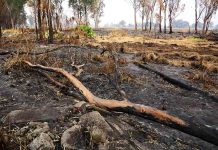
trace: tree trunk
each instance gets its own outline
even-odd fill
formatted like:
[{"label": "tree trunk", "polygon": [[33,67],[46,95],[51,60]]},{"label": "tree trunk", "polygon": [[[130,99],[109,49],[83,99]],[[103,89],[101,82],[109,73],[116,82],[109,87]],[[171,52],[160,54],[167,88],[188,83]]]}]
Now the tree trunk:
[{"label": "tree trunk", "polygon": [[2,31],[1,22],[0,25],[0,38],[2,38]]},{"label": "tree trunk", "polygon": [[60,24],[58,23],[60,23],[59,19],[60,21],[58,13],[56,13],[56,18],[55,16],[56,24],[56,30],[59,30],[60,28]]},{"label": "tree trunk", "polygon": [[88,18],[87,7],[85,5],[85,25],[88,25]]},{"label": "tree trunk", "polygon": [[150,20],[150,24],[149,31],[151,31],[152,27],[152,17],[153,15],[151,11]]},{"label": "tree trunk", "polygon": [[42,26],[42,22],[41,13],[41,0],[37,0],[38,12],[38,25],[39,39],[42,40],[43,40]]},{"label": "tree trunk", "polygon": [[160,5],[159,12],[159,32],[162,33],[162,24],[161,26],[162,20],[162,10]]},{"label": "tree trunk", "polygon": [[198,17],[197,6],[198,8],[197,4],[197,0],[195,0],[195,32],[197,35],[198,31]]},{"label": "tree trunk", "polygon": [[169,33],[172,34],[173,33],[172,28],[172,12],[169,12],[169,26],[170,30]]},{"label": "tree trunk", "polygon": [[167,8],[167,2],[165,1],[164,15],[164,33],[168,32],[166,30],[166,24],[167,16],[166,18]]},{"label": "tree trunk", "polygon": [[135,30],[137,30],[137,9],[136,11],[137,7],[136,4],[136,0],[134,0],[134,20],[135,26]]},{"label": "tree trunk", "polygon": [[142,15],[142,24],[141,22],[142,26],[142,32],[144,29],[144,15]]},{"label": "tree trunk", "polygon": [[36,36],[36,40],[38,40],[38,28],[37,25],[38,27],[37,22],[37,5],[35,0],[34,2],[34,16],[35,30]]},{"label": "tree trunk", "polygon": [[203,23],[202,34],[204,35],[205,34],[206,26],[206,20],[204,19]]},{"label": "tree trunk", "polygon": [[49,34],[48,41],[49,43],[53,43],[53,29],[52,20],[51,7],[51,0],[48,0],[48,18],[49,30]]}]

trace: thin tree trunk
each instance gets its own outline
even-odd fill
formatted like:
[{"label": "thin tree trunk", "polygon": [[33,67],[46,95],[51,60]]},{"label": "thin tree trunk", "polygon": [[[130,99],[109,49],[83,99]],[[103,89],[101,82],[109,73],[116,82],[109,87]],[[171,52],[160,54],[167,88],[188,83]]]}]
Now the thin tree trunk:
[{"label": "thin tree trunk", "polygon": [[162,10],[160,5],[159,12],[159,32],[162,33],[162,24],[161,26],[162,22]]},{"label": "thin tree trunk", "polygon": [[173,33],[172,28],[172,12],[169,12],[169,25],[170,31],[169,32],[170,34]]},{"label": "thin tree trunk", "polygon": [[144,29],[144,15],[142,15],[142,32]]},{"label": "thin tree trunk", "polygon": [[166,15],[167,11],[167,2],[165,1],[164,15],[164,33],[168,32],[166,30],[166,23],[167,19]]},{"label": "thin tree trunk", "polygon": [[197,4],[197,0],[195,0],[195,33],[198,33],[198,17],[197,6],[198,8]]},{"label": "thin tree trunk", "polygon": [[203,23],[202,34],[204,35],[205,34],[206,26],[206,20],[204,19]]},{"label": "thin tree trunk", "polygon": [[2,27],[0,22],[0,38],[2,38]]},{"label": "thin tree trunk", "polygon": [[48,18],[49,30],[49,34],[48,41],[49,43],[53,43],[53,29],[52,20],[51,7],[51,0],[48,0]]},{"label": "thin tree trunk", "polygon": [[136,0],[134,0],[134,20],[135,26],[135,30],[137,30],[137,13],[136,10],[137,12],[136,8],[137,10],[136,6],[137,8],[136,4]]},{"label": "thin tree trunk", "polygon": [[38,25],[39,39],[42,40],[43,40],[42,25],[42,21],[41,14],[41,0],[37,0],[38,4],[37,2],[38,10]]},{"label": "thin tree trunk", "polygon": [[37,22],[37,13],[36,15],[37,11],[37,5],[35,0],[34,1],[34,16],[35,30],[36,36],[36,40],[38,40],[38,28],[37,25],[38,27]]},{"label": "thin tree trunk", "polygon": [[153,22],[152,18],[153,14],[151,12],[150,19],[150,24],[149,31],[151,31],[152,27],[152,20]]}]

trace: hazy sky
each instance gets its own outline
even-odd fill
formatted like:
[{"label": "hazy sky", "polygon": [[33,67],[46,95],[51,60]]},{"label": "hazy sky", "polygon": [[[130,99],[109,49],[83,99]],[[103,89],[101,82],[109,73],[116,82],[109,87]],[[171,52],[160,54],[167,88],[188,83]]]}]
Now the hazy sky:
[{"label": "hazy sky", "polygon": [[[107,24],[114,23],[118,23],[122,20],[124,20],[128,23],[134,24],[133,11],[133,9],[131,5],[128,0],[104,0],[105,4],[104,12],[104,16],[101,18],[101,22],[100,25],[103,26],[103,25],[109,23]],[[182,4],[185,4],[185,10],[175,19],[182,19],[187,21],[191,23],[191,24],[194,23],[194,0],[182,0]],[[72,11],[68,6],[68,0],[65,0],[64,5],[63,3],[64,9],[64,13],[68,16],[72,16]],[[215,15],[213,18],[212,22],[215,24],[218,24],[218,15]],[[140,22],[140,16],[138,13],[138,22]]]}]

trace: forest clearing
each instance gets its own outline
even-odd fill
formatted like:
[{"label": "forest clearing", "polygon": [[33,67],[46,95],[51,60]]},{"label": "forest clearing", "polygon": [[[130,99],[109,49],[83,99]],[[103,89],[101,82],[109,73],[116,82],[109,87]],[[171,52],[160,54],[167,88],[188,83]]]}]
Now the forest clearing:
[{"label": "forest clearing", "polygon": [[[52,19],[52,1],[48,0],[44,12],[36,9],[41,0],[37,0],[34,6],[36,13],[36,28],[18,27],[11,30],[11,24],[1,19],[0,56],[0,150],[24,150],[28,149],[35,150],[89,149],[112,150],[140,150],[173,149],[177,150],[192,149],[207,149],[216,150],[218,146],[218,35],[217,30],[209,30],[209,26],[195,33],[185,29],[170,29],[166,33],[155,30],[124,28],[107,28],[91,27],[87,24],[85,15],[78,20],[76,27],[58,27],[57,17]],[[8,0],[0,2],[4,6],[10,6]],[[0,11],[0,17],[4,18],[4,12]],[[216,8],[212,14],[216,12],[218,4],[215,0]],[[42,19],[45,14],[45,20]]]}]

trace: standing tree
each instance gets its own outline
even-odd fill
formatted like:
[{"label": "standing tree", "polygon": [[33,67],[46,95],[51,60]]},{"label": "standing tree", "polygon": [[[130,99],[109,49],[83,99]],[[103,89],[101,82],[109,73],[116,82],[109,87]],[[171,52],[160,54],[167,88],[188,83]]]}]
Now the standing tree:
[{"label": "standing tree", "polygon": [[92,5],[91,10],[92,14],[92,18],[94,19],[95,24],[95,28],[98,28],[98,26],[100,22],[100,18],[103,14],[103,9],[105,6],[104,2],[102,1],[104,0],[95,0],[93,4]]},{"label": "standing tree", "polygon": [[41,0],[37,0],[37,13],[38,25],[38,29],[39,39],[40,41],[43,40],[42,24],[42,19],[41,15],[42,9],[42,5]]},{"label": "standing tree", "polygon": [[137,26],[137,13],[140,7],[139,8],[140,4],[139,6],[140,3],[139,0],[129,0],[133,7],[134,11],[134,19],[135,29],[136,31],[138,27]]},{"label": "standing tree", "polygon": [[162,12],[164,8],[164,1],[162,0],[158,0],[159,8],[159,13],[158,17],[159,21],[159,32],[162,33]]},{"label": "standing tree", "polygon": [[195,0],[195,33],[198,33],[198,26],[199,20],[205,8],[202,2],[202,0]]},{"label": "standing tree", "polygon": [[181,6],[180,7],[181,0],[169,0],[169,9],[168,7],[169,11],[169,21],[170,33],[169,31],[170,35],[173,31],[172,30],[172,24],[175,19],[179,14],[180,13],[184,10],[185,5],[184,4]]},{"label": "standing tree", "polygon": [[[139,10],[141,14],[142,24],[141,22],[142,26],[142,30],[144,30],[144,27],[146,31],[147,30],[149,15],[150,17],[150,11],[151,13],[150,6],[150,1],[148,0],[140,0],[140,9]],[[144,20],[146,17],[146,22],[144,25]]]},{"label": "standing tree", "polygon": [[2,36],[2,31],[3,17],[4,19],[3,15],[5,8],[5,4],[6,4],[4,0],[1,0],[0,3],[0,40]]},{"label": "standing tree", "polygon": [[54,8],[55,18],[56,30],[62,30],[62,26],[61,22],[63,10],[62,4],[63,2],[63,0],[54,0]]},{"label": "standing tree", "polygon": [[217,0],[202,0],[203,7],[205,7],[204,15],[203,20],[203,25],[202,34],[206,34],[209,28],[210,24],[213,14],[215,14],[218,8],[218,4]]},{"label": "standing tree", "polygon": [[77,16],[78,21],[79,19],[78,24],[81,24],[82,23],[82,19],[84,19],[86,26],[88,23],[88,13],[93,5],[95,1],[96,0],[69,0],[69,6],[73,8],[74,12],[74,15]]},{"label": "standing tree", "polygon": [[154,12],[154,9],[157,1],[155,0],[149,0],[151,1],[150,6],[150,29],[149,29],[151,32],[153,22],[154,14],[153,16]]},{"label": "standing tree", "polygon": [[167,18],[167,12],[168,0],[164,0],[163,4],[164,2],[164,33],[166,33],[166,28],[167,28],[166,24]]},{"label": "standing tree", "polygon": [[52,15],[51,4],[51,0],[48,0],[48,9],[47,13],[48,19],[49,33],[48,40],[49,43],[53,43],[53,30]]}]

